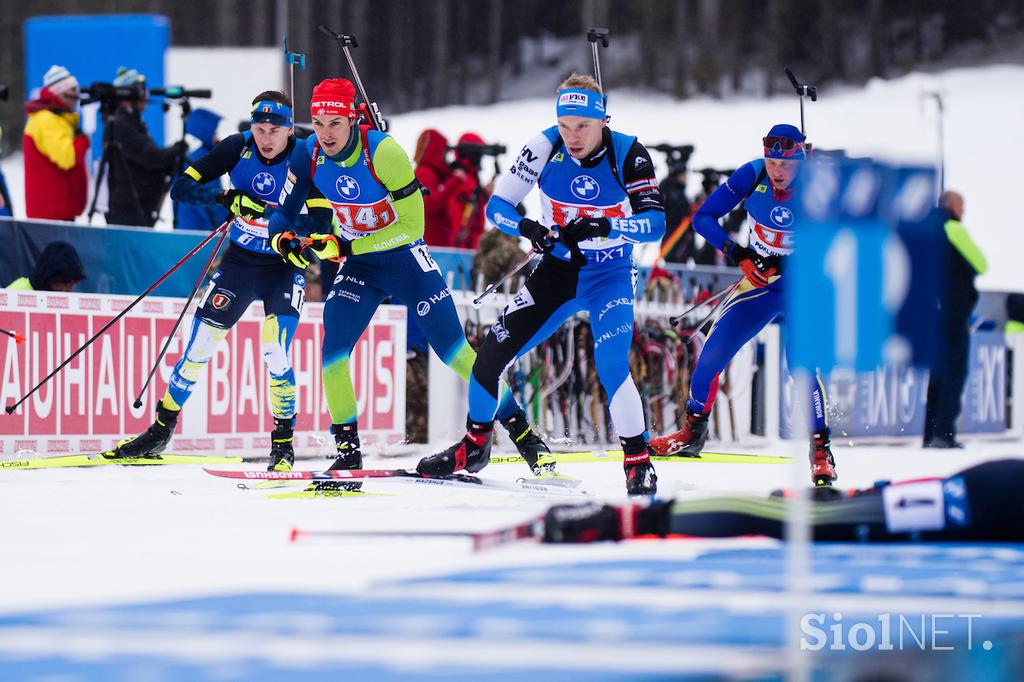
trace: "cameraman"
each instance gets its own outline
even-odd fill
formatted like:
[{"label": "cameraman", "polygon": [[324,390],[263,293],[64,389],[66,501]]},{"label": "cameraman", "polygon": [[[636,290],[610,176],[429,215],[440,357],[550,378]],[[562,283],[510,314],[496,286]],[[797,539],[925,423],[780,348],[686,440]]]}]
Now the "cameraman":
[{"label": "cameraman", "polygon": [[135,70],[121,67],[113,83],[114,88],[129,88],[132,95],[118,101],[106,132],[108,146],[109,197],[106,218],[108,224],[118,225],[153,226],[156,222],[168,178],[180,165],[188,149],[186,142],[180,141],[166,148],[160,148],[150,137],[141,116],[149,101],[144,76]]},{"label": "cameraman", "polygon": [[487,187],[480,186],[479,171],[485,146],[484,140],[478,134],[467,132],[461,135],[455,148],[451,181],[456,187],[450,198],[447,209],[452,238],[452,246],[475,250],[485,226],[485,214],[484,209],[493,189],[493,183]]},{"label": "cameraman", "polygon": [[85,209],[88,193],[88,181],[85,156],[89,148],[89,138],[80,130],[80,116],[77,110],[80,91],[78,80],[63,66],[54,65],[44,74],[43,85],[37,98],[26,103],[25,110],[28,116],[23,138],[26,216],[31,218],[72,221]]}]

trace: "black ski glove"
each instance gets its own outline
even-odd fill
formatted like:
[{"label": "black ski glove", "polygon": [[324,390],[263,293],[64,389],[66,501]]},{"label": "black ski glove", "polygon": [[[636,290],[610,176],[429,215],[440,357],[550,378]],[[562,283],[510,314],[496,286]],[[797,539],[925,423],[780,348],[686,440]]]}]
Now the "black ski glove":
[{"label": "black ski glove", "polygon": [[568,247],[572,247],[585,240],[600,237],[608,237],[611,231],[611,223],[609,219],[604,217],[597,218],[585,217],[578,217],[560,228],[559,233],[559,240]]},{"label": "black ski glove", "polygon": [[535,250],[540,253],[548,253],[554,248],[554,242],[551,237],[551,231],[543,225],[533,220],[524,217],[518,224],[519,233],[524,237],[530,240]]}]

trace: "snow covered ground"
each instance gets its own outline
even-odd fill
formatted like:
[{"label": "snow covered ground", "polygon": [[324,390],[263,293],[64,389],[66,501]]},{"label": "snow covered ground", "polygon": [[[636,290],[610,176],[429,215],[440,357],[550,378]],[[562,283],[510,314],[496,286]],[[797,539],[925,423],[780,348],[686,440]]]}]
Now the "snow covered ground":
[{"label": "snow covered ground", "polygon": [[[686,679],[683,672],[774,679],[789,660],[779,638],[785,583],[777,542],[762,539],[654,541],[575,546],[521,543],[473,554],[467,539],[290,539],[291,530],[377,529],[484,530],[525,520],[566,497],[427,486],[401,481],[367,481],[365,497],[270,499],[277,490],[238,489],[235,481],[209,476],[196,466],[111,467],[0,472],[3,578],[0,582],[0,664],[20,680],[65,671],[74,679],[202,679],[300,679],[337,668],[354,679],[480,679],[479,673],[505,680],[527,672],[539,679]],[[1024,550],[1001,549],[989,560],[922,559],[920,546],[874,559],[872,552],[894,552],[892,548],[858,546],[842,559],[815,565],[815,585],[830,592],[815,601],[822,608],[850,611],[982,613],[1001,663],[1024,623]],[[868,486],[877,480],[949,474],[979,461],[1023,453],[1019,442],[972,442],[964,452],[925,451],[915,447],[839,446],[836,451],[843,486]],[[705,495],[722,490],[760,494],[806,481],[805,444],[779,442],[756,452],[794,454],[794,464],[659,463],[661,497]],[[622,471],[617,463],[560,464],[597,500],[624,501]],[[394,458],[371,457],[366,467],[412,467],[420,453]],[[526,474],[521,466],[494,464],[480,475],[510,480]],[[835,586],[850,569],[870,572],[854,579],[854,596]],[[907,574],[879,577],[895,566]],[[316,469],[322,462],[306,460],[299,467]],[[927,599],[912,586],[922,578]],[[713,631],[718,641],[700,644]]]}]

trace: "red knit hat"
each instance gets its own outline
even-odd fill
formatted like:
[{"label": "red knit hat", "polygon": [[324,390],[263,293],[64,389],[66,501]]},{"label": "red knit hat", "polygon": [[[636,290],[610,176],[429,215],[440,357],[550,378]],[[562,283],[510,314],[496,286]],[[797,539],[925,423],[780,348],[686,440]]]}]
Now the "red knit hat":
[{"label": "red knit hat", "polygon": [[346,116],[351,119],[356,118],[355,99],[355,87],[349,80],[337,78],[323,80],[314,87],[311,100],[311,116]]}]

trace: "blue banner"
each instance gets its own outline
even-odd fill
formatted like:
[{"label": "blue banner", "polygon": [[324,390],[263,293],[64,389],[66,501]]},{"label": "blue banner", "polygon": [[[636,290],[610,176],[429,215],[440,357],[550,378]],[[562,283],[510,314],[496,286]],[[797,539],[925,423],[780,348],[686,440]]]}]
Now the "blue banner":
[{"label": "blue banner", "polygon": [[799,193],[802,214],[787,272],[787,315],[790,325],[791,360],[794,366],[811,371],[845,367],[864,372],[884,363],[926,365],[930,362],[937,321],[936,308],[941,259],[942,225],[935,207],[934,172],[931,168],[890,166],[866,159],[808,163]]}]

